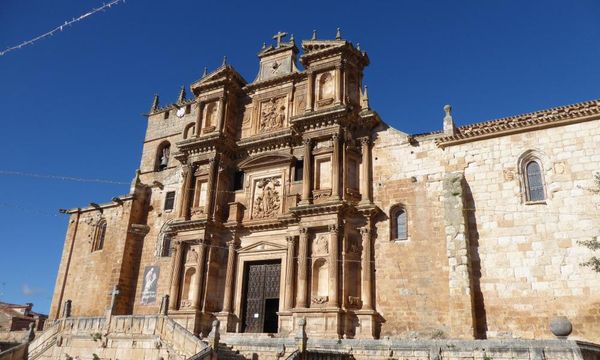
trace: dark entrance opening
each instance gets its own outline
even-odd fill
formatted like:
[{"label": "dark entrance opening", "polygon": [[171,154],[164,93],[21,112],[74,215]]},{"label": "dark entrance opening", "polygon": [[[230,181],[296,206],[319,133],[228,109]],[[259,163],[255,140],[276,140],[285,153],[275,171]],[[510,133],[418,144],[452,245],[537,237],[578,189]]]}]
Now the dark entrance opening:
[{"label": "dark entrance opening", "polygon": [[269,333],[277,333],[278,329],[278,317],[277,313],[279,309],[279,299],[265,299],[265,317],[264,332]]},{"label": "dark entrance opening", "polygon": [[278,333],[278,319],[277,312],[279,309],[279,297],[281,268],[281,264],[278,259],[277,261],[267,261],[246,263],[244,271],[244,282],[243,323],[242,331],[250,333]]}]

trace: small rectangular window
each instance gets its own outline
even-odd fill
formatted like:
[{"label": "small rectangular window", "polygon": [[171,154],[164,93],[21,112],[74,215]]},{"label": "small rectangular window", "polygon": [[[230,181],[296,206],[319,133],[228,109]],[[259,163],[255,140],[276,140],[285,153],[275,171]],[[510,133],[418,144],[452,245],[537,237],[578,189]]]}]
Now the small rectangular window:
[{"label": "small rectangular window", "polygon": [[294,171],[294,181],[299,181],[303,180],[303,170],[304,164],[303,160],[297,160],[295,164]]},{"label": "small rectangular window", "polygon": [[234,191],[241,190],[243,189],[244,181],[244,172],[242,171],[236,171],[234,175],[234,180],[233,189]]},{"label": "small rectangular window", "polygon": [[187,105],[185,109],[185,114],[190,114],[191,112],[191,105]]},{"label": "small rectangular window", "polygon": [[166,193],[164,208],[164,210],[171,210],[174,208],[175,196],[175,191],[171,191]]},{"label": "small rectangular window", "polygon": [[169,117],[169,110],[168,110],[164,112],[164,119],[168,119]]}]

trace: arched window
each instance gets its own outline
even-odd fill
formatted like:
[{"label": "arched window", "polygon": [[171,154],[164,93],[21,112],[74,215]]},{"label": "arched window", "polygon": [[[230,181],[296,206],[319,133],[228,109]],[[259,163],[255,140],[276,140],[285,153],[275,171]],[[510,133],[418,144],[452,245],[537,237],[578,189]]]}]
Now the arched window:
[{"label": "arched window", "polygon": [[545,200],[545,194],[542,175],[542,170],[539,161],[535,160],[531,160],[526,162],[524,171],[525,179],[527,201],[541,201]]},{"label": "arched window", "polygon": [[95,226],[94,236],[92,246],[92,252],[100,250],[104,249],[103,248],[105,237],[107,224],[105,219],[100,219],[96,225]]},{"label": "arched window", "polygon": [[156,158],[155,167],[155,171],[162,171],[167,168],[169,163],[170,149],[170,143],[168,142],[162,142],[158,148]]},{"label": "arched window", "polygon": [[405,209],[399,206],[393,208],[390,214],[391,226],[391,240],[408,240],[408,229],[407,214]]}]

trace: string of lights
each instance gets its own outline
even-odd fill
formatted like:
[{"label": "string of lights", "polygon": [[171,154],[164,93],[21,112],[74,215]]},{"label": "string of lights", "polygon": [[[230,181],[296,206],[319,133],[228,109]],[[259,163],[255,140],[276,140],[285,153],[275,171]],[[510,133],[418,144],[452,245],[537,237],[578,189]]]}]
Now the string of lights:
[{"label": "string of lights", "polygon": [[114,0],[108,3],[104,3],[101,7],[95,8],[76,18],[66,21],[62,24],[47,32],[37,36],[29,40],[23,42],[19,44],[5,49],[0,52],[0,56],[3,56],[8,53],[12,51],[20,49],[26,46],[31,45],[35,43],[48,37],[50,37],[59,32],[61,32],[66,28],[91,16],[99,12],[109,8],[120,3],[124,3],[126,0]]},{"label": "string of lights", "polygon": [[67,181],[72,181],[90,183],[101,183],[106,184],[125,185],[129,185],[129,182],[125,182],[109,180],[101,179],[95,179],[75,177],[54,175],[43,174],[24,172],[0,170],[0,176],[14,176],[29,177],[45,179],[49,179]]}]

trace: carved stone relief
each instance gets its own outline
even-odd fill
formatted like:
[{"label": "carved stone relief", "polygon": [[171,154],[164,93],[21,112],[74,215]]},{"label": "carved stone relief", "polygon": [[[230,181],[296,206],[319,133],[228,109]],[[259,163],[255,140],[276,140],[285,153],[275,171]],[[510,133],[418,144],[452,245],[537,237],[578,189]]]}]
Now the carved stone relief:
[{"label": "carved stone relief", "polygon": [[313,244],[312,253],[316,255],[324,255],[328,254],[328,236],[324,234],[322,234],[317,236]]},{"label": "carved stone relief", "polygon": [[259,132],[264,132],[273,130],[278,129],[283,127],[286,116],[286,97],[281,97],[277,98],[272,98],[266,101],[261,104],[260,115]]},{"label": "carved stone relief", "polygon": [[254,200],[252,210],[252,215],[253,219],[271,218],[276,216],[279,212],[281,208],[281,190],[282,186],[280,177],[269,177],[260,179],[255,182],[254,195]]}]

